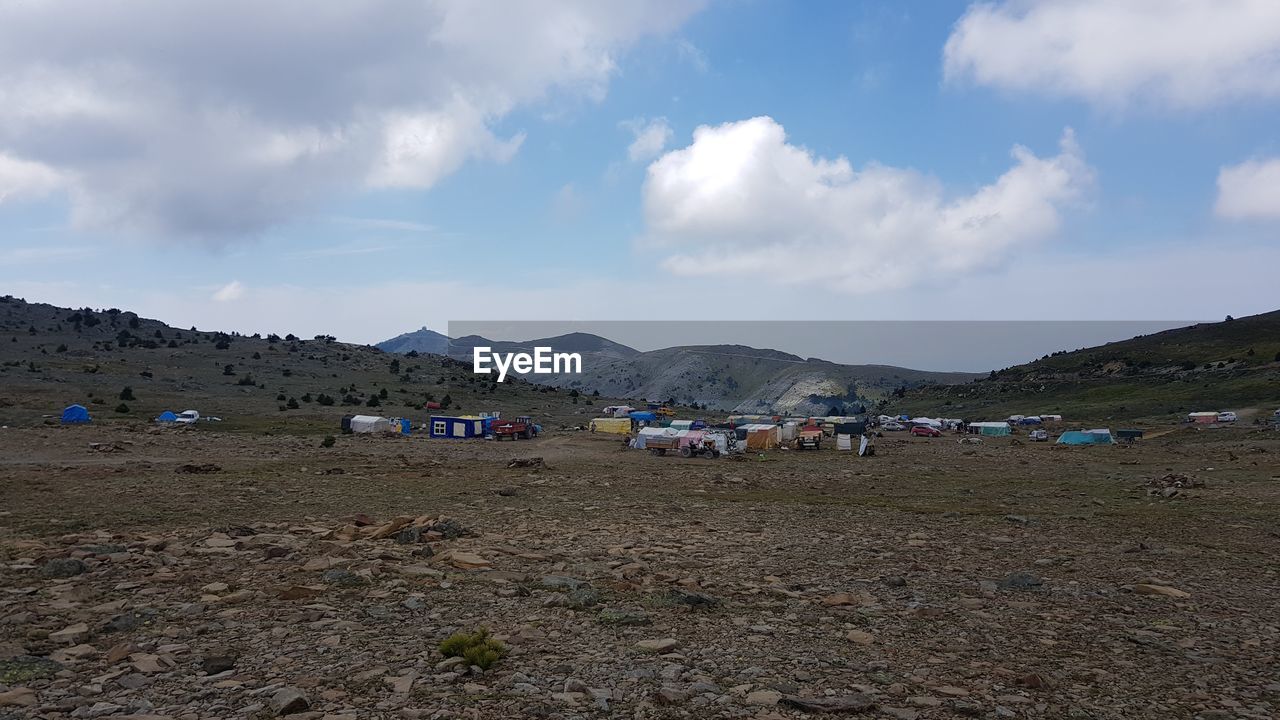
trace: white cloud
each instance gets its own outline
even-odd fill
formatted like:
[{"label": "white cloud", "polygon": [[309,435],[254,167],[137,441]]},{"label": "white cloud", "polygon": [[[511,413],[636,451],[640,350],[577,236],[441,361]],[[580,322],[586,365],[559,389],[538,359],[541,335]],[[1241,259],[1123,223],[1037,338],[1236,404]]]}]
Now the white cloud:
[{"label": "white cloud", "polygon": [[658,156],[666,147],[673,136],[673,132],[665,117],[659,117],[647,121],[640,119],[625,122],[621,125],[630,130],[635,138],[628,148],[628,156],[634,162],[643,162]]},{"label": "white cloud", "polygon": [[268,3],[238,0],[180,6],[168,3],[79,3],[72,0],[49,0],[39,3],[0,3],[0,157],[4,158],[0,189],[16,195],[11,176],[20,172],[25,194],[48,191],[54,177],[68,187],[76,227],[164,237],[195,238],[214,244],[249,236],[307,213],[338,193],[363,188],[429,188],[470,160],[505,162],[518,150],[524,135],[517,130],[494,130],[498,123],[519,108],[603,97],[621,54],[645,37],[670,33],[702,5],[701,0],[666,0],[644,3],[568,0],[557,3],[381,0],[323,5],[297,0]]},{"label": "white cloud", "polygon": [[244,284],[237,280],[234,280],[229,283],[221,287],[212,294],[211,299],[216,302],[230,302],[241,299],[245,295],[246,288]]},{"label": "white cloud", "polygon": [[1280,3],[1270,0],[1044,0],[1038,2],[1009,1],[974,3],[957,23],[944,48],[944,71],[949,80],[966,78],[984,86],[1077,98],[1103,106],[1118,107],[1137,99],[1180,108],[1198,108],[1225,101],[1253,98],[1280,98]]},{"label": "white cloud", "polygon": [[1080,197],[1093,178],[1070,129],[1063,134],[1058,155],[1042,159],[1019,145],[1011,151],[1015,165],[993,182],[967,195],[948,198],[937,180],[914,171],[873,164],[856,171],[845,158],[824,159],[787,142],[783,127],[767,116],[696,129],[692,145],[668,153],[650,165],[644,188],[645,213],[649,232],[643,242],[671,252],[663,265],[681,275],[731,275],[810,287],[823,286],[854,292],[894,289],[958,275],[998,263],[1018,249],[1052,236],[1060,224],[1060,207]]},{"label": "white cloud", "polygon": [[1221,168],[1217,182],[1218,194],[1214,212],[1220,217],[1233,220],[1280,220],[1280,157],[1266,160],[1249,161],[1236,165]]},{"label": "white cloud", "polygon": [[585,201],[572,182],[566,183],[556,193],[552,201],[551,212],[553,220],[563,225],[577,221],[582,215],[586,207]]},{"label": "white cloud", "polygon": [[41,163],[22,160],[0,152],[0,203],[13,200],[37,198],[49,194],[64,185],[64,178],[54,169]]},{"label": "white cloud", "polygon": [[94,248],[82,246],[39,246],[37,247],[17,247],[0,249],[0,267],[55,262],[64,263],[82,260],[95,256],[97,252]]}]

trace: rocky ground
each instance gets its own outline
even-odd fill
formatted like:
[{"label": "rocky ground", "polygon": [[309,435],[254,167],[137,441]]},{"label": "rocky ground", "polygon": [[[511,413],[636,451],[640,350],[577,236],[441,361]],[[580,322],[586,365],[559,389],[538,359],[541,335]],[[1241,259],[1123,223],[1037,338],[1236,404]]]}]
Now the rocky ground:
[{"label": "rocky ground", "polygon": [[[1272,718],[1280,714],[1280,585],[1274,560],[1280,540],[1280,433],[1255,430],[1177,431],[1135,447],[1059,448],[1000,439],[965,446],[950,438],[885,438],[875,459],[827,450],[709,461],[619,451],[614,441],[572,433],[506,444],[342,437],[327,450],[313,437],[89,427],[0,429],[0,718],[507,718],[780,718],[836,716],[907,718]],[[486,671],[440,654],[439,643],[456,632],[488,627],[507,654]]]}]

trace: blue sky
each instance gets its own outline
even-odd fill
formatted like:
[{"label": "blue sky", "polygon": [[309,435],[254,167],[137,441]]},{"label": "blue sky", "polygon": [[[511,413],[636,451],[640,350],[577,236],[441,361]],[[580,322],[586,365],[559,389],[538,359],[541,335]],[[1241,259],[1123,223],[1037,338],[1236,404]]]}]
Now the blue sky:
[{"label": "blue sky", "polygon": [[[1109,3],[1105,2],[806,2],[739,0],[606,7],[599,3],[388,3],[331,12],[302,28],[292,20],[302,5],[229,2],[184,15],[150,2],[104,4],[92,13],[70,13],[56,4],[0,9],[0,200],[0,280],[5,292],[61,305],[121,306],[177,324],[253,332],[331,333],[351,341],[374,342],[414,327],[471,319],[788,318],[803,297],[805,312],[824,319],[1206,319],[1273,310],[1280,210],[1280,8],[1270,2]],[[628,151],[645,128],[657,144]]]}]

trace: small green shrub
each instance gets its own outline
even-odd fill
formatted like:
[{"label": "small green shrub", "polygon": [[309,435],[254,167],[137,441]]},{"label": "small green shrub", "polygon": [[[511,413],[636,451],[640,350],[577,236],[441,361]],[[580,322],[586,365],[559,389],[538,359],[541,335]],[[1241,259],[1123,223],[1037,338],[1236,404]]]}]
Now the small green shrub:
[{"label": "small green shrub", "polygon": [[336,442],[336,440],[334,436],[329,435],[324,437],[320,443],[321,447],[326,448],[330,448],[334,446]]},{"label": "small green shrub", "polygon": [[115,409],[115,412],[121,414],[127,414],[131,411],[128,405],[124,403],[120,403]]},{"label": "small green shrub", "polygon": [[506,649],[503,643],[491,637],[489,629],[481,628],[473,632],[457,632],[442,642],[439,647],[441,653],[446,657],[463,657],[469,664],[487,670],[506,654]]}]

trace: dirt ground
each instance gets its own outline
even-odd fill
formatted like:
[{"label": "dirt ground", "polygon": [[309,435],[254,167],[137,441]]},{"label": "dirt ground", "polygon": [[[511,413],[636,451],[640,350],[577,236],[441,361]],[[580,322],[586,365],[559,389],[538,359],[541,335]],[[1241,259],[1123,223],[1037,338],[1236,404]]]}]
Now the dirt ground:
[{"label": "dirt ground", "polygon": [[[0,718],[324,718],[778,718],[835,715],[904,718],[1273,718],[1280,715],[1280,576],[1280,433],[1257,429],[1177,430],[1132,446],[1068,448],[1000,438],[971,445],[944,438],[885,437],[873,459],[834,452],[773,452],[736,459],[690,460],[622,450],[615,439],[568,432],[512,443],[347,436],[322,449],[318,437],[91,426],[0,430]],[[437,645],[455,632],[484,627],[505,643],[506,655],[485,672],[442,656]],[[542,457],[542,467],[508,467],[510,460]]]}]

